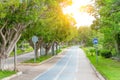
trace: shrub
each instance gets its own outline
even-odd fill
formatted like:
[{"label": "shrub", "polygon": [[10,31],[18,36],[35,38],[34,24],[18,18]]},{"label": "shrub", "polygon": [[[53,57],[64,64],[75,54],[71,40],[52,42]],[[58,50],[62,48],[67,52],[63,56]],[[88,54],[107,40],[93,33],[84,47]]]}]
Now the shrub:
[{"label": "shrub", "polygon": [[93,56],[95,52],[95,48],[91,47],[90,49],[89,47],[89,50],[91,54],[91,56]]},{"label": "shrub", "polygon": [[100,56],[100,49],[97,50],[97,55]]},{"label": "shrub", "polygon": [[100,53],[102,57],[108,58],[112,57],[112,55],[111,51],[104,49],[99,51],[101,52]]},{"label": "shrub", "polygon": [[112,56],[116,56],[117,54],[115,48],[113,48],[111,52],[112,54]]}]

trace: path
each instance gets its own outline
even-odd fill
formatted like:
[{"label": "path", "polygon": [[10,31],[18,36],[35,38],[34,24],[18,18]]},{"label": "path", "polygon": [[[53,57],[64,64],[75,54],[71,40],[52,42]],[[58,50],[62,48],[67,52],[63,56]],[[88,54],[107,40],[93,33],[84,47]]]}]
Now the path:
[{"label": "path", "polygon": [[68,51],[64,51],[64,53],[60,55],[56,56],[42,64],[37,66],[22,66],[24,65],[19,66],[19,70],[20,68],[23,72],[23,74],[19,76],[12,79],[10,80],[100,80],[97,76],[95,72],[92,68],[91,65],[86,57],[84,53],[78,46],[73,46],[75,47],[72,47],[68,49],[66,50]]},{"label": "path", "polygon": [[69,49],[64,57],[59,60],[54,66],[45,72],[41,74],[33,80],[99,80],[91,66],[83,51],[80,49],[78,48],[80,47],[73,47]]},{"label": "path", "polygon": [[[17,64],[18,64],[27,60],[29,60],[33,58],[34,58],[35,54],[34,56],[34,52],[35,51],[31,52],[20,55],[17,56]],[[4,63],[4,68],[12,68],[14,65],[14,57],[9,57],[8,59],[7,57],[5,64]],[[43,47],[41,52],[43,56],[44,54],[45,53]]]},{"label": "path", "polygon": [[[19,64],[21,62],[34,58],[34,52],[29,52],[31,53],[28,53],[17,56],[17,63]],[[6,59],[6,62],[4,66],[6,68],[10,68],[14,66],[13,63],[14,65],[14,57],[8,57],[10,58]]]}]

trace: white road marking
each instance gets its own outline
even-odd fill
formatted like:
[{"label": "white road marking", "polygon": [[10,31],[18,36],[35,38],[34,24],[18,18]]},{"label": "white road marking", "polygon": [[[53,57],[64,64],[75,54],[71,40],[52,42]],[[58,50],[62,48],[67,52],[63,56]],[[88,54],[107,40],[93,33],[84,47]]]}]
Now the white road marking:
[{"label": "white road marking", "polygon": [[60,59],[50,68],[44,72],[40,74],[32,80],[35,80],[39,77],[43,75],[49,71],[54,67],[55,67],[60,60],[64,57],[67,55],[65,55]]},{"label": "white road marking", "polygon": [[62,69],[57,75],[54,79],[54,80],[58,80],[59,77],[62,73],[68,64],[72,56],[71,54],[70,57],[68,61],[66,63]]}]

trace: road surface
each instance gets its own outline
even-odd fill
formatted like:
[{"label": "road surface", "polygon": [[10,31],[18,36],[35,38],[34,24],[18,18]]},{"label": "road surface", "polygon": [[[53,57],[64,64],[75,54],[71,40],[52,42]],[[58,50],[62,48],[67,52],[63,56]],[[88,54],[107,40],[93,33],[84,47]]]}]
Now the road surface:
[{"label": "road surface", "polygon": [[[20,55],[17,56],[17,64],[18,64],[27,60],[33,59],[35,55],[34,52],[35,51],[31,52]],[[11,57],[7,58],[4,62],[4,69],[7,69],[15,67],[14,66],[14,57]],[[46,54],[45,53],[45,51],[43,47],[41,50],[42,55]],[[50,54],[50,51],[49,52]],[[39,53],[40,53],[40,52],[39,51]]]},{"label": "road surface", "polygon": [[33,79],[35,80],[100,80],[97,76],[95,72],[92,68],[89,62],[84,53],[78,46],[74,46],[74,47],[69,48],[64,56],[55,64],[50,68],[44,72],[39,74],[38,76]]}]

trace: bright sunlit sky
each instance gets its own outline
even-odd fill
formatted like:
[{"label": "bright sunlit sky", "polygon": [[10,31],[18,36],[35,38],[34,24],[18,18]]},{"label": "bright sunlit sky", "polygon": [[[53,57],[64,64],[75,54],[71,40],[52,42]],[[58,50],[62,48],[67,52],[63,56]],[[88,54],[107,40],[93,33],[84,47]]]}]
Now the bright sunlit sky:
[{"label": "bright sunlit sky", "polygon": [[72,14],[73,17],[76,21],[76,25],[77,27],[84,26],[90,26],[91,25],[93,20],[94,20],[94,17],[85,12],[80,12],[80,7],[88,4],[92,4],[93,2],[90,0],[72,0],[72,5],[68,6],[64,8],[63,9],[64,14]]}]

